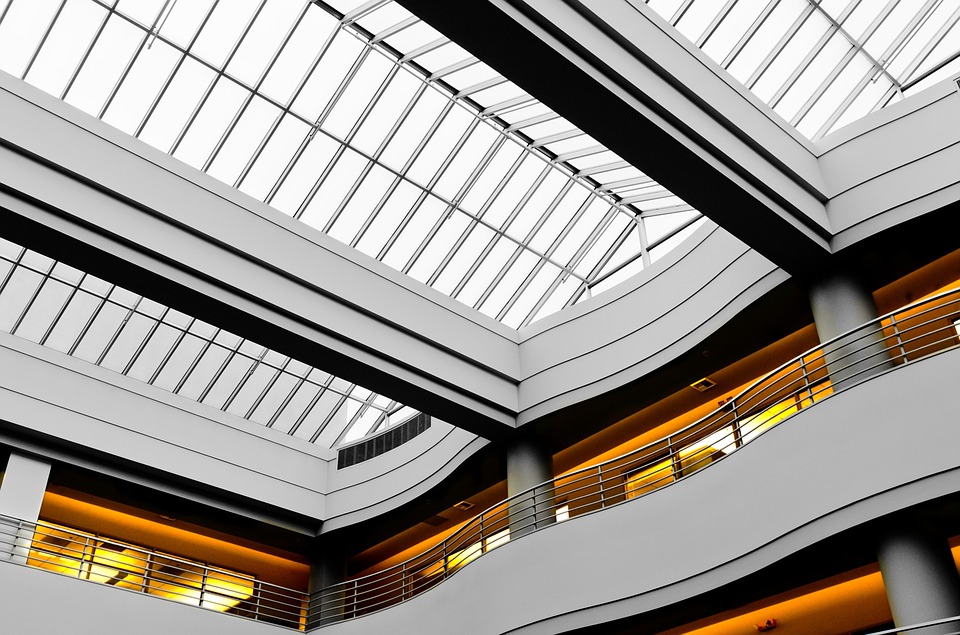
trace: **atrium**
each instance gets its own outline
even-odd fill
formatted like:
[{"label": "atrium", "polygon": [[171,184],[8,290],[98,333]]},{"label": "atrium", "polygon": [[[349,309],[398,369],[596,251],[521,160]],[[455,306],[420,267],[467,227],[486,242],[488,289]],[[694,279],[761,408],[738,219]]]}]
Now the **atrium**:
[{"label": "atrium", "polygon": [[960,191],[960,0],[465,0],[456,4],[402,0],[0,0],[0,553],[5,622],[24,632],[110,632],[145,622],[144,632],[250,631],[550,633],[803,633],[954,632],[960,615],[960,479],[953,383],[960,361],[960,242],[955,224]]}]

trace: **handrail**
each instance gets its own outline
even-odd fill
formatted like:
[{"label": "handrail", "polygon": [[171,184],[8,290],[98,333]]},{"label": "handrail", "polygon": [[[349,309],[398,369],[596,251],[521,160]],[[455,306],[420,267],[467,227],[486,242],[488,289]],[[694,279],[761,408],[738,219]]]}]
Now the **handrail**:
[{"label": "handrail", "polygon": [[0,560],[9,560],[26,565],[221,612],[298,629],[305,629],[308,595],[303,591],[263,581],[251,575],[187,559],[160,551],[131,544],[121,540],[41,521],[34,523],[0,514]]},{"label": "handrail", "polygon": [[781,421],[831,395],[843,391],[883,371],[960,344],[954,321],[960,319],[960,288],[941,293],[890,312],[815,347],[772,370],[708,414],[677,431],[623,455],[551,479],[487,508],[437,545],[397,565],[323,589],[311,596],[307,628],[362,615],[405,601],[444,580],[472,560],[514,538],[557,522],[558,513],[573,517],[600,510],[642,496],[685,477],[729,455]]},{"label": "handrail", "polygon": [[954,624],[958,625],[958,629],[950,633],[941,633],[938,635],[960,635],[960,616],[954,616],[905,626],[888,629],[871,633],[868,635],[897,635],[900,633],[908,632],[935,626]]},{"label": "handrail", "polygon": [[[887,370],[960,344],[957,324],[960,320],[960,291],[948,291],[888,313],[812,349],[777,367],[700,419],[664,437],[625,454],[551,479],[487,508],[441,542],[403,562],[377,572],[325,588],[312,594],[257,580],[254,576],[189,560],[110,538],[40,521],[35,523],[0,515],[0,558],[220,611],[303,630],[363,615],[405,601],[437,585],[474,559],[510,540],[543,528],[560,520],[598,511],[650,493],[711,465],[801,410]],[[906,627],[874,634],[881,635],[913,629]],[[914,628],[949,622],[953,618],[919,625]]]}]

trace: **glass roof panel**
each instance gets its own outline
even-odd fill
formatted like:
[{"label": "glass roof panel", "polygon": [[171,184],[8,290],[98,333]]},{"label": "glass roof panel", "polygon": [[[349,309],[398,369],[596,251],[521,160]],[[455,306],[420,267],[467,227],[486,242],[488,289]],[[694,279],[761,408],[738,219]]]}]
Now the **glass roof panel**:
[{"label": "glass roof panel", "polygon": [[[0,15],[0,25],[17,43],[0,62],[1,66],[135,136],[325,232],[431,284],[442,279],[445,290],[459,291],[474,278],[475,269],[445,271],[469,228],[479,225],[507,234],[537,259],[549,256],[528,249],[526,231],[560,202],[539,185],[547,173],[556,173],[626,217],[642,216],[642,208],[623,201],[623,192],[645,176],[622,164],[605,171],[586,171],[573,161],[604,153],[602,146],[393,2],[335,3],[245,0],[198,3],[169,0],[140,3],[99,0],[59,0],[37,5],[29,0],[9,0]],[[402,229],[421,213],[431,217],[438,204],[446,207],[442,220],[414,245],[403,245],[417,236]],[[494,178],[509,150],[521,152],[532,159]],[[590,295],[592,278],[576,273],[580,286],[558,309]],[[530,323],[536,315],[513,313],[505,322],[516,328]],[[574,234],[592,242],[573,252],[590,250],[603,226]],[[392,233],[384,240],[389,223],[377,222],[382,214],[397,216]],[[483,290],[472,305],[481,310],[493,287]],[[633,246],[641,262],[648,247],[642,240]],[[560,260],[553,264],[573,274],[574,263]],[[375,225],[377,240],[364,240],[365,233]],[[414,201],[409,200],[409,184],[421,191]],[[527,286],[520,293],[554,292]],[[409,258],[386,258],[391,252],[407,253]],[[541,297],[522,304],[542,307]],[[503,284],[503,276],[493,276],[491,284]]]},{"label": "glass roof panel", "polygon": [[[0,0],[0,67],[116,127],[512,327],[521,327],[592,295],[596,284],[610,285],[611,270],[637,272],[652,261],[644,227],[647,202],[675,197],[391,0],[327,3],[285,0]],[[397,421],[402,406],[270,351],[252,352],[248,342],[80,272],[68,281],[59,263],[30,264],[39,255],[21,249],[6,262],[0,328],[287,433],[320,443],[344,443],[378,431]],[[667,236],[683,231],[690,208],[680,204],[660,210],[658,227],[674,223]],[[640,182],[646,189],[640,198],[633,192]]]},{"label": "glass roof panel", "polygon": [[240,337],[0,238],[0,326],[1,330],[262,425],[315,442],[322,436],[331,443],[352,442],[409,419],[416,411]]},{"label": "glass roof panel", "polygon": [[712,0],[646,0],[647,4],[806,136],[814,141],[855,120],[960,71],[960,0],[777,0],[716,2]]}]

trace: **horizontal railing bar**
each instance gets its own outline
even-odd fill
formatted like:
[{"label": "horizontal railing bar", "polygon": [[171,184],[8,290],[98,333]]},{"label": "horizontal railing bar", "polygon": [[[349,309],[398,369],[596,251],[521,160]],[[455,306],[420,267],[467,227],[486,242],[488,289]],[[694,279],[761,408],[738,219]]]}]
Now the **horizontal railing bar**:
[{"label": "horizontal railing bar", "polygon": [[[918,629],[941,625],[945,625],[953,623],[960,623],[960,616],[956,616],[906,626],[895,627],[891,629],[871,633],[868,635],[897,635],[900,633]],[[942,635],[957,635],[960,631],[956,632]]]},{"label": "horizontal railing bar", "polygon": [[40,563],[53,567],[55,572],[100,583],[121,584],[124,589],[151,595],[167,597],[172,600],[218,611],[237,609],[242,617],[249,613],[252,619],[264,619],[297,628],[301,625],[308,596],[304,592],[263,581],[243,572],[232,571],[129,544],[123,541],[39,521],[35,523],[0,515],[0,544],[5,552],[13,555],[21,548],[24,553],[24,563],[32,567]]},{"label": "horizontal railing bar", "polygon": [[[620,456],[565,474],[527,489],[482,511],[438,544],[405,561],[373,573],[330,586],[310,594],[257,580],[252,576],[186,560],[92,534],[0,516],[0,542],[10,554],[20,547],[21,533],[34,531],[30,556],[81,575],[93,565],[115,569],[143,582],[132,582],[146,591],[153,584],[163,584],[165,593],[177,594],[199,603],[198,594],[218,596],[219,600],[203,597],[203,606],[244,607],[269,611],[269,619],[284,620],[283,613],[295,614],[292,625],[332,616],[343,620],[378,610],[428,590],[501,543],[556,522],[558,511],[565,506],[568,518],[592,513],[645,495],[695,473],[724,458],[789,417],[824,398],[851,387],[899,361],[905,364],[959,342],[953,320],[960,314],[958,291],[951,290],[890,312],[807,351],[770,371],[703,417],[666,436]],[[232,581],[251,582],[254,592],[248,597],[237,597]],[[67,543],[62,545],[43,544],[44,535]],[[114,544],[124,551],[113,554],[100,543]],[[66,565],[54,560],[73,560],[78,566]]]},{"label": "horizontal railing bar", "polygon": [[[420,587],[429,588],[488,550],[485,541],[509,526],[511,536],[550,522],[559,508],[565,505],[571,517],[637,498],[694,473],[722,459],[788,417],[825,397],[851,387],[898,358],[906,362],[957,338],[935,338],[939,332],[951,330],[950,325],[928,330],[921,330],[951,316],[945,310],[960,302],[954,289],[885,314],[872,321],[833,338],[775,368],[710,413],[675,432],[625,454],[557,477],[532,487],[481,512],[438,546],[442,548],[425,552],[430,558],[415,557],[391,567],[320,591],[320,598],[335,593],[332,603],[353,602],[352,612],[373,612],[383,606],[412,597]],[[644,481],[631,490],[628,477],[662,463],[666,464],[643,475]],[[762,417],[747,433],[749,441],[743,440],[744,423]],[[729,427],[729,431],[699,448],[697,444]],[[425,578],[421,573],[435,567],[442,567],[436,574]],[[343,593],[352,588],[356,594],[352,600],[344,600]],[[920,339],[924,341],[908,352],[904,349]],[[934,312],[938,314],[928,319],[919,319]],[[372,596],[369,590],[384,589]],[[900,347],[902,354],[890,354]]]}]

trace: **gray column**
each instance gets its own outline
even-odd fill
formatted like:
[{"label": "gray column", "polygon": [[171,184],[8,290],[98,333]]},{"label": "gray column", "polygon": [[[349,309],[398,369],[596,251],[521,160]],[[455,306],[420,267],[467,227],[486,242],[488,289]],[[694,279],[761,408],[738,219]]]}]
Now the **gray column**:
[{"label": "gray column", "polygon": [[[822,277],[809,287],[809,298],[820,342],[826,342],[878,317],[872,294],[852,275],[841,272],[833,272]],[[866,328],[856,330],[827,347],[825,351],[827,368],[833,385],[858,381],[892,366],[881,332],[877,331],[877,324]]]},{"label": "gray column", "polygon": [[[926,528],[903,526],[888,531],[881,539],[878,549],[878,559],[889,604],[897,627],[902,627],[950,617],[960,616],[960,579],[947,541]],[[956,633],[960,628],[957,623],[909,631],[910,635],[926,635]]]},{"label": "gray column", "polygon": [[307,629],[340,621],[344,617],[346,605],[356,599],[345,584],[347,570],[345,552],[338,546],[327,544],[311,557],[308,592],[311,598],[311,605],[308,612]]},{"label": "gray column", "polygon": [[0,558],[22,563],[26,562],[33,536],[33,524],[38,521],[44,493],[46,489],[51,466],[50,462],[14,452],[9,457],[0,488]]},{"label": "gray column", "polygon": [[[517,537],[548,524],[555,522],[554,503],[553,468],[552,454],[540,442],[532,438],[518,438],[510,443],[507,449],[507,479],[508,495],[511,499],[509,507],[511,539]],[[516,500],[512,500],[514,496],[530,489],[530,491]],[[535,486],[544,485],[531,490]]]}]

